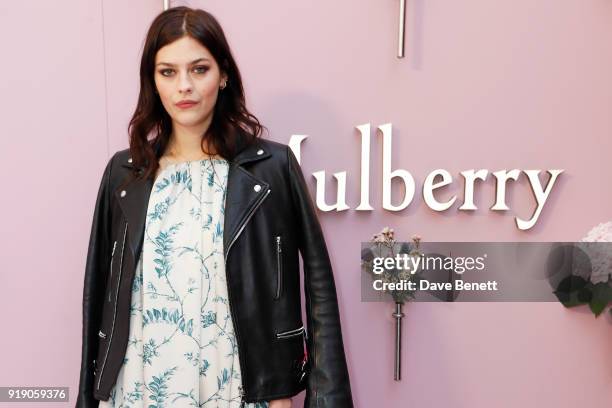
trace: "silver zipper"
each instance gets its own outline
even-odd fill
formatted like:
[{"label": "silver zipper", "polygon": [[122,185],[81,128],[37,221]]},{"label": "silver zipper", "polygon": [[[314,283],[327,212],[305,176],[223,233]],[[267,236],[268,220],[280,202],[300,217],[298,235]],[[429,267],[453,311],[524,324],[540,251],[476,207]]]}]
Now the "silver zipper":
[{"label": "silver zipper", "polygon": [[105,339],[107,335],[100,330],[98,334],[99,337]]},{"label": "silver zipper", "polygon": [[[225,262],[227,265],[227,258],[231,247],[243,230],[246,225],[257,209],[269,194],[272,189],[268,189],[265,195],[258,201],[250,212],[234,238],[229,245],[225,257]],[[241,405],[246,403],[244,399],[246,378],[246,365],[241,354],[241,348],[238,346],[238,351],[239,363],[242,375],[241,378]],[[236,316],[232,304],[232,292],[231,285],[229,285],[229,274],[228,276],[228,283],[227,287],[228,291],[228,301],[230,313],[233,322],[237,322]],[[234,330],[237,344],[240,345],[239,336],[239,332],[236,323],[234,323]]]},{"label": "silver zipper", "polygon": [[111,255],[110,268],[109,287],[109,296],[108,300],[110,303],[111,299],[111,292],[110,288],[112,288],[112,279],[113,267],[112,269],[113,264],[114,254],[117,242],[115,239],[113,246],[112,252]]},{"label": "silver zipper", "polygon": [[110,336],[107,348],[102,366],[99,375],[98,379],[97,390],[99,390],[100,384],[105,366],[112,341],[114,330],[117,308],[118,293],[119,293],[121,278],[123,261],[124,251],[127,229],[128,225],[126,221],[123,237],[120,262],[119,269],[118,281],[115,299],[113,317]]},{"label": "silver zipper", "polygon": [[277,287],[276,294],[274,299],[279,299],[280,297],[282,285],[282,255],[281,236],[276,236],[277,256]]},{"label": "silver zipper", "polygon": [[233,239],[228,246],[225,256],[225,260],[227,263],[227,258],[229,254],[229,252],[233,244],[237,239],[254,213],[255,211],[261,204],[271,191],[271,189],[268,189],[257,204],[252,208],[243,224],[242,225],[236,235]]},{"label": "silver zipper", "polygon": [[302,335],[304,332],[304,326],[301,326],[300,328],[292,330],[286,331],[280,333],[276,333],[276,337],[279,338],[285,338],[297,336]]}]

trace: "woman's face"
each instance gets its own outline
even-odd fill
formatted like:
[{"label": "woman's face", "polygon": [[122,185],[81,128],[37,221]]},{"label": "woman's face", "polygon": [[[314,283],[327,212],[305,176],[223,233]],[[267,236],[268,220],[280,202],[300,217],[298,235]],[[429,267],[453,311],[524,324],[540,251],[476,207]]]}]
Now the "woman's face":
[{"label": "woman's face", "polygon": [[[162,104],[172,119],[174,125],[179,125],[183,127],[203,127],[198,131],[203,131],[211,124],[213,111],[220,88],[227,78],[221,71],[216,61],[207,49],[196,40],[189,36],[185,36],[159,49],[155,58],[155,72],[154,79]],[[178,106],[179,101],[190,100],[196,103],[189,106]]]}]

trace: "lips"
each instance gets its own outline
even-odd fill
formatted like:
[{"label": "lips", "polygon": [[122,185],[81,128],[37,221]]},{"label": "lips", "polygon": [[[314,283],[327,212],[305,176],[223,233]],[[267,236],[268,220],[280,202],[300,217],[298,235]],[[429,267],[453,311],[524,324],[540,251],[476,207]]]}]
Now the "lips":
[{"label": "lips", "polygon": [[176,102],[176,106],[182,109],[190,108],[191,107],[197,104],[197,102],[193,101],[181,101],[177,103]]}]

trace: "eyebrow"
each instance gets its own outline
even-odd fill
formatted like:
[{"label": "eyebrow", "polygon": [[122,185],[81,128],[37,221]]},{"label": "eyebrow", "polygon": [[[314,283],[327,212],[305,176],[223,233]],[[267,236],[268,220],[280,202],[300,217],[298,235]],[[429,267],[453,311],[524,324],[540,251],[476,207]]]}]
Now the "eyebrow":
[{"label": "eyebrow", "polygon": [[[190,65],[192,65],[202,61],[209,61],[209,59],[205,58],[200,58],[191,62]],[[175,65],[170,63],[164,62],[160,62],[156,64],[156,66],[160,65],[175,66]]]}]

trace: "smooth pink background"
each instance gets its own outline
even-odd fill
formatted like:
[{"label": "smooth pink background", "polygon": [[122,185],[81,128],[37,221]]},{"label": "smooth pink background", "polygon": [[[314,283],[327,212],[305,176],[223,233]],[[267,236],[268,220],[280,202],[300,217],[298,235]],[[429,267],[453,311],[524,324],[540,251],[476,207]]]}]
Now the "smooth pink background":
[{"label": "smooth pink background", "polygon": [[[510,303],[410,304],[405,307],[402,382],[393,382],[393,324],[391,304],[360,302],[358,244],[388,224],[400,240],[417,233],[429,241],[461,240],[536,241],[581,239],[593,225],[612,219],[610,180],[612,172],[612,3],[608,0],[463,0],[459,1],[407,0],[406,58],[396,59],[398,1],[343,0],[298,2],[233,0],[177,2],[206,8],[220,19],[242,72],[250,108],[271,131],[270,138],[287,143],[292,134],[309,134],[302,148],[302,167],[314,195],[313,170],[327,170],[328,201],[333,201],[332,172],[348,171],[347,200],[352,209],[359,204],[360,144],[355,125],[372,124],[371,212],[319,213],[334,266],[353,393],[356,407],[608,407],[612,400],[612,326],[608,315],[595,320],[586,307],[568,310],[558,303]],[[79,0],[51,1],[0,2],[2,145],[0,161],[3,193],[0,208],[4,230],[1,243],[0,302],[3,324],[0,340],[0,386],[70,386],[72,407],[77,391],[81,341],[81,307],[84,264],[95,197],[104,165],[116,150],[127,148],[127,125],[137,98],[140,53],[147,27],[162,7],[162,0]],[[528,216],[534,205],[524,177],[508,193],[509,212],[501,214],[487,210],[494,202],[494,183],[489,180],[475,196],[479,210],[471,214],[456,211],[462,200],[444,213],[434,213],[423,203],[419,189],[428,172],[445,167],[457,181],[460,171],[470,169],[565,169],[535,228],[525,232],[515,228],[514,215]],[[396,214],[381,209],[381,139],[375,127],[393,122],[393,168],[410,169],[417,182],[417,194],[409,208]],[[462,194],[462,184],[455,184],[441,195]],[[395,187],[393,203],[399,203],[401,189]]]}]

